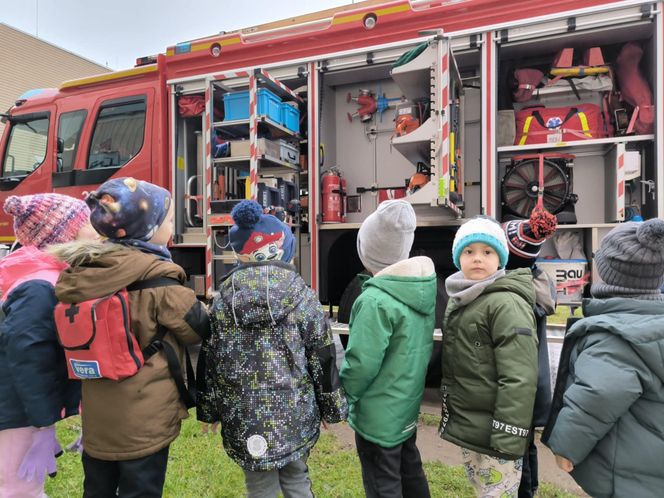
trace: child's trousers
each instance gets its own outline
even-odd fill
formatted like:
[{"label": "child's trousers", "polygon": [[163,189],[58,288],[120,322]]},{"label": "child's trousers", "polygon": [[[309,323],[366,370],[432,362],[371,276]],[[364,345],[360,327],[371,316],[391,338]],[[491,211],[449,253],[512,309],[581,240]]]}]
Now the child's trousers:
[{"label": "child's trousers", "polygon": [[421,457],[416,445],[416,430],[411,437],[402,443],[392,448],[386,448],[364,439],[356,433],[355,436],[356,446],[361,464],[363,484],[367,498],[428,498],[430,495],[428,483],[422,467]]},{"label": "child's trousers", "polygon": [[82,459],[84,474],[84,498],[160,498],[162,495],[168,461],[169,445],[158,452],[139,459],[120,461],[109,461],[97,459],[90,456],[84,450]]},{"label": "child's trousers", "polygon": [[2,464],[0,464],[0,498],[45,498],[44,489],[44,480],[45,476],[35,481],[26,481],[18,478],[17,474],[24,457],[32,443],[33,433],[38,429],[34,427],[26,427],[22,428],[7,429],[0,431],[0,457]]},{"label": "child's trousers", "polygon": [[306,464],[308,454],[302,458],[294,461],[282,468],[269,471],[250,471],[244,470],[247,493],[248,498],[276,498],[280,490],[283,494],[284,498],[313,498],[312,486],[308,474],[308,468]]},{"label": "child's trousers", "polygon": [[470,482],[475,487],[478,498],[517,498],[522,469],[522,458],[515,460],[506,460],[493,457],[466,449],[461,448],[465,469]]}]

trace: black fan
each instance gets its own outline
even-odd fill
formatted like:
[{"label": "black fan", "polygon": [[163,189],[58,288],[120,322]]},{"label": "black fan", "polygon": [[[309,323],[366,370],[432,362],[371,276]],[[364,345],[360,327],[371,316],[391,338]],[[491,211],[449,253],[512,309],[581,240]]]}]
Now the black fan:
[{"label": "black fan", "polygon": [[[502,180],[502,203],[505,209],[513,214],[522,218],[528,218],[537,204],[539,184],[539,161],[536,157],[515,162],[508,167],[505,175]],[[560,213],[568,204],[576,202],[576,195],[571,193],[571,178],[565,162],[560,160],[551,160],[545,158],[543,166],[543,198],[544,208],[553,214]]]}]

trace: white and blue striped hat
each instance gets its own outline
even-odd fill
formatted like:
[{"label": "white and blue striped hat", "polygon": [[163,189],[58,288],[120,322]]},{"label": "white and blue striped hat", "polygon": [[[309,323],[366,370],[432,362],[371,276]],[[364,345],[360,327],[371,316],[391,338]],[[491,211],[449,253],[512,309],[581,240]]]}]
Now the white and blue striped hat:
[{"label": "white and blue striped hat", "polygon": [[457,231],[454,239],[452,251],[454,265],[460,270],[460,256],[464,248],[473,243],[483,243],[493,248],[499,256],[500,268],[504,268],[507,263],[509,253],[507,239],[504,231],[500,224],[494,219],[484,216],[478,216],[461,225]]}]

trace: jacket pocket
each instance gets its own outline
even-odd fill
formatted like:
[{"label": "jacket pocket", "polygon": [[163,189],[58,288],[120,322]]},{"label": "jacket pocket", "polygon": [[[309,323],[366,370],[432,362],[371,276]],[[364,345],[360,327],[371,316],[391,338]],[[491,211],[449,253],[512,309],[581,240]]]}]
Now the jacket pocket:
[{"label": "jacket pocket", "polygon": [[472,323],[470,326],[470,333],[469,337],[471,341],[471,348],[473,352],[473,358],[478,366],[484,365],[488,363],[493,363],[493,354],[492,345],[487,334],[483,334],[476,323]]}]

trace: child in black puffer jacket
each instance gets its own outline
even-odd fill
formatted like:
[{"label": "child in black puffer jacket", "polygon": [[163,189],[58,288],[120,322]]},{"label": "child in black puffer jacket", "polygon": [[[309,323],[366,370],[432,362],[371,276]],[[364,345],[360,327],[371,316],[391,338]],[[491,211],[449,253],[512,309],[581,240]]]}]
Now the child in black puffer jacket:
[{"label": "child in black puffer jacket", "polygon": [[519,498],[532,498],[538,490],[538,462],[537,447],[534,440],[534,427],[544,427],[548,419],[552,398],[546,324],[546,317],[554,313],[556,305],[556,294],[555,285],[546,274],[536,266],[535,261],[545,240],[551,237],[557,228],[556,217],[545,211],[535,209],[528,220],[514,220],[503,223],[510,254],[507,269],[531,268],[536,289],[536,303],[534,309],[538,340],[538,378],[532,425],[529,441],[523,463],[520,486],[518,492]]}]

